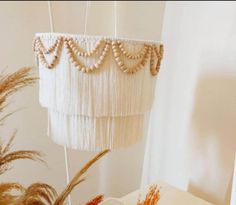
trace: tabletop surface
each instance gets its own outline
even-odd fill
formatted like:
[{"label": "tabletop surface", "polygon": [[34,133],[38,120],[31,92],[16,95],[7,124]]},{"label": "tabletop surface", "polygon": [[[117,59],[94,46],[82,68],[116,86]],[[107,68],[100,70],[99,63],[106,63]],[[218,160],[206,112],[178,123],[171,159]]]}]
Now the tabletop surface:
[{"label": "tabletop surface", "polygon": [[[214,205],[197,197],[187,192],[182,191],[176,188],[164,183],[157,183],[158,187],[160,187],[160,201],[159,199],[158,205]],[[133,205],[137,204],[137,201],[140,194],[145,195],[146,192],[147,194],[148,188],[148,187],[141,190],[142,191],[138,190],[126,195],[119,199],[126,205]]]}]

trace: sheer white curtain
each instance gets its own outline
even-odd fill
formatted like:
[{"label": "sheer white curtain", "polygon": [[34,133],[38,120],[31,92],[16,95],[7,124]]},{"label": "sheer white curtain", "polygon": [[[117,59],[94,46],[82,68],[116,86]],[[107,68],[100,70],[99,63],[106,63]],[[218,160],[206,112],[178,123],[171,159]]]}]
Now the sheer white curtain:
[{"label": "sheer white curtain", "polygon": [[236,86],[236,2],[167,2],[165,12],[163,28],[163,39],[165,46],[165,56],[156,90],[156,99],[152,113],[144,163],[142,185],[161,180],[188,191],[217,204],[229,204],[234,157],[236,146],[236,96],[235,92]]}]

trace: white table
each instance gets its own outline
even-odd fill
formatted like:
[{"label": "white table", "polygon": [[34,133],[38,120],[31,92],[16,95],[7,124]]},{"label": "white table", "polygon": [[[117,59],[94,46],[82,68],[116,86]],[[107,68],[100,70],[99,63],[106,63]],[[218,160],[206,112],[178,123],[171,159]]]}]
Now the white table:
[{"label": "white table", "polygon": [[[197,197],[187,192],[182,191],[169,185],[165,183],[157,183],[158,187],[160,187],[160,199],[158,203],[158,205],[214,205]],[[139,197],[140,193],[145,197],[145,196],[148,191],[148,186],[147,188],[140,190],[135,191],[124,196],[120,198],[109,198],[102,203],[100,204],[103,205],[136,205]]]},{"label": "white table", "polygon": [[[182,191],[178,189],[166,184],[167,183],[157,183],[158,187],[160,187],[160,199],[158,205],[212,205],[212,204],[201,199],[187,192]],[[140,193],[147,193],[148,188],[145,189],[141,191],[139,190],[131,193],[119,199],[126,205],[133,205],[137,203],[138,197]]]}]

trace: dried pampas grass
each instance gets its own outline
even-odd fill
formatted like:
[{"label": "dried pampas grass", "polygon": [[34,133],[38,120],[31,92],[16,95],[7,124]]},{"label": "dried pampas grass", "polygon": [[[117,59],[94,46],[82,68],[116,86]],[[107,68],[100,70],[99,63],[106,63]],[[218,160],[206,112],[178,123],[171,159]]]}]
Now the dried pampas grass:
[{"label": "dried pampas grass", "polygon": [[[83,176],[91,166],[106,154],[110,151],[108,150],[104,150],[97,155],[91,160],[83,166],[81,170],[76,174],[68,185],[62,193],[58,196],[56,190],[52,187],[50,185],[38,183],[32,185],[24,191],[23,195],[17,199],[14,203],[14,205],[64,205],[65,201],[68,196],[73,190],[73,189],[83,181],[86,179]],[[98,205],[103,199],[103,195],[99,195],[94,198],[85,204],[86,205]]]},{"label": "dried pampas grass", "polygon": [[57,194],[54,188],[46,184],[41,183],[37,183],[33,184],[27,188],[25,188],[21,185],[17,183],[4,183],[0,184],[0,204],[3,205],[53,205],[53,201],[54,201],[57,195]]},{"label": "dried pampas grass", "polygon": [[5,145],[0,145],[0,175],[7,171],[7,170],[11,169],[11,163],[16,160],[23,159],[28,159],[36,161],[40,161],[43,162],[42,158],[41,157],[41,153],[36,151],[30,150],[21,150],[9,152],[11,148],[16,135],[16,132],[14,132],[12,136],[9,140],[7,144],[4,146]]},{"label": "dried pampas grass", "polygon": [[54,202],[57,196],[57,192],[56,191],[52,186],[42,183],[36,183],[34,184],[33,184],[26,189],[24,191],[22,195],[16,200],[15,199],[14,205],[53,205]]},{"label": "dried pampas grass", "polygon": [[[5,74],[1,73],[0,76],[0,112],[1,114],[8,104],[7,101],[11,95],[19,91],[23,88],[30,85],[34,84],[37,78],[35,77],[31,77],[30,74],[31,68],[22,68],[17,71],[11,74]],[[23,159],[27,159],[39,161],[43,161],[40,152],[28,150],[21,150],[10,152],[12,145],[16,135],[15,131],[12,136],[6,145],[0,144],[0,175],[2,174],[11,168],[11,163],[16,160]],[[1,123],[9,116],[15,112],[11,112],[1,117],[0,118],[0,123]]]},{"label": "dried pampas grass", "polygon": [[[22,68],[17,71],[11,74],[3,75],[3,73],[0,74],[0,112],[2,112],[4,108],[8,105],[7,101],[10,96],[23,88],[30,85],[34,84],[37,79],[38,78],[32,77],[30,75],[31,68]],[[2,123],[6,117],[7,117],[14,113],[15,112],[10,112],[12,113],[9,113],[0,118],[0,122]]]},{"label": "dried pampas grass", "polygon": [[11,205],[15,203],[15,202],[18,198],[19,197],[18,194],[23,192],[24,191],[24,187],[21,185],[17,183],[0,183],[0,204],[3,205]]},{"label": "dried pampas grass", "polygon": [[[22,185],[15,183],[4,183],[0,184],[0,204],[9,205],[64,205],[65,201],[68,196],[74,189],[78,185],[85,180],[84,175],[92,165],[110,151],[108,150],[104,150],[97,155],[91,160],[82,167],[79,172],[75,175],[71,181],[62,193],[58,196],[56,190],[51,186],[47,184],[41,183],[35,183],[25,189]],[[94,198],[84,205],[98,205],[103,199],[103,195],[99,195]],[[13,194],[17,191],[18,194]],[[3,150],[9,150],[4,148]]]}]

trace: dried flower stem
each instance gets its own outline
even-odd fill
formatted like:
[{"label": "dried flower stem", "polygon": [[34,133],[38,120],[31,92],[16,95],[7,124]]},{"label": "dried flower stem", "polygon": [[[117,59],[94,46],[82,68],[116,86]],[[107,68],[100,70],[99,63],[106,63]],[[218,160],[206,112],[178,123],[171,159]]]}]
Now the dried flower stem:
[{"label": "dried flower stem", "polygon": [[63,204],[65,200],[75,187],[76,186],[80,183],[86,179],[84,178],[81,179],[81,178],[86,171],[97,161],[111,150],[107,149],[103,151],[102,151],[86,164],[85,165],[73,178],[66,188],[59,196],[55,202],[54,205],[61,205]]}]

